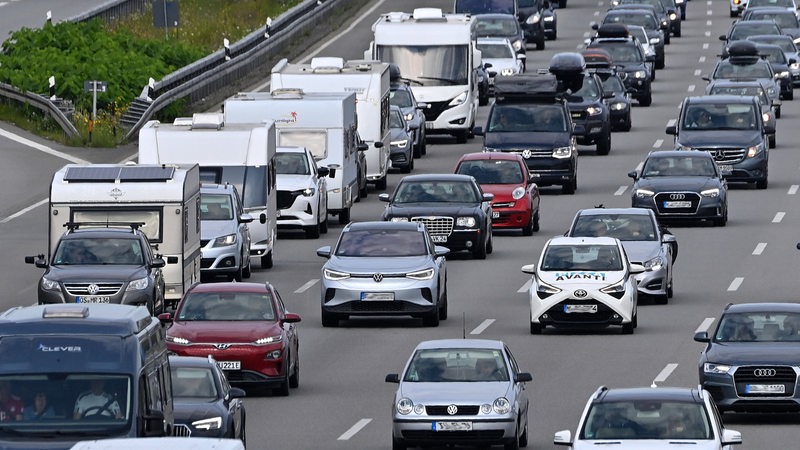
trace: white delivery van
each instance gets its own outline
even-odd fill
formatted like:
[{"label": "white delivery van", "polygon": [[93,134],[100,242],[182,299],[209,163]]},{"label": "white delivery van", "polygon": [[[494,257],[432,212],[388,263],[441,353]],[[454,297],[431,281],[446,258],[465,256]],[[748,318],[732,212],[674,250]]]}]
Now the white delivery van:
[{"label": "white delivery van", "polygon": [[456,137],[459,143],[464,143],[471,134],[477,115],[478,101],[478,82],[475,70],[482,64],[480,52],[476,47],[476,36],[475,19],[467,14],[445,14],[439,8],[416,8],[413,13],[393,12],[383,14],[372,26],[374,39],[365,53],[365,57],[396,64],[402,75],[409,83],[416,99],[429,105],[425,112],[427,134],[450,134]]},{"label": "white delivery van", "polygon": [[277,89],[270,93],[262,92],[238,93],[224,102],[224,119],[227,124],[274,122],[279,147],[307,147],[320,167],[328,167],[330,171],[327,186],[327,206],[330,213],[337,215],[341,224],[349,223],[351,207],[358,197],[358,174],[356,96],[351,92],[309,93],[299,89]]},{"label": "white delivery van", "polygon": [[386,178],[390,163],[390,130],[389,126],[390,90],[390,80],[389,65],[380,61],[360,60],[345,61],[341,58],[333,57],[316,57],[308,64],[291,64],[284,58],[272,68],[270,89],[297,88],[307,93],[314,92],[352,92],[356,94],[356,107],[358,119],[357,129],[361,138],[369,146],[365,152],[367,164],[367,180],[375,184],[377,190],[386,190]]},{"label": "white delivery van", "polygon": [[139,133],[138,161],[143,164],[178,164],[195,163],[200,165],[200,178],[202,183],[229,184],[235,185],[242,199],[245,212],[255,219],[249,225],[252,241],[250,255],[260,257],[261,268],[272,268],[277,217],[275,175],[273,160],[276,151],[275,128],[273,122],[225,125],[222,113],[204,113],[188,118],[178,118],[171,124],[162,124],[155,120],[145,124]]},{"label": "white delivery van", "polygon": [[99,226],[106,223],[110,227],[127,227],[132,223],[139,223],[138,227],[154,246],[154,250],[168,263],[163,269],[165,288],[164,297],[167,302],[175,304],[193,283],[200,281],[201,254],[199,220],[200,174],[198,164],[172,165],[91,164],[91,165],[68,164],[54,174],[51,185],[49,207],[49,256],[53,255],[59,240],[66,230],[65,223],[84,223]]}]

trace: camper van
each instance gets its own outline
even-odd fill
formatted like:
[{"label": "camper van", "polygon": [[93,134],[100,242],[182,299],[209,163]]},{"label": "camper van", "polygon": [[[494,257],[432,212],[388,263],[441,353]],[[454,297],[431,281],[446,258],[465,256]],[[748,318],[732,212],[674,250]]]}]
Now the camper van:
[{"label": "camper van", "polygon": [[404,78],[408,81],[417,100],[429,104],[425,112],[427,134],[452,134],[460,144],[466,142],[475,123],[479,101],[476,71],[482,63],[480,52],[475,46],[476,34],[475,19],[467,14],[445,14],[439,8],[416,8],[413,13],[395,12],[383,14],[372,26],[374,39],[365,53],[365,57],[396,64]]},{"label": "camper van", "polygon": [[[76,442],[89,438],[157,437],[172,435],[174,422],[169,363],[162,324],[143,307],[109,304],[56,304],[13,308],[0,314],[0,387],[14,396],[12,400],[26,407],[3,421],[3,431],[0,435],[0,446],[4,449],[70,449]],[[47,407],[36,413],[28,406],[41,397],[45,398]]]},{"label": "camper van", "polygon": [[375,184],[376,189],[386,190],[386,178],[390,163],[390,134],[389,119],[390,97],[390,73],[388,64],[371,60],[354,60],[348,61],[335,57],[316,57],[308,64],[291,64],[285,59],[278,62],[272,69],[270,87],[271,91],[287,88],[302,89],[304,93],[319,92],[351,92],[356,94],[356,105],[358,120],[357,130],[361,138],[369,147],[365,152],[367,165],[367,181]]},{"label": "camper van", "polygon": [[221,113],[194,114],[192,118],[178,118],[171,124],[163,124],[158,121],[148,121],[139,132],[139,142],[138,159],[140,164],[184,164],[191,163],[200,165],[200,182],[206,183],[235,185],[242,199],[245,213],[255,218],[249,225],[252,242],[250,256],[260,257],[261,268],[272,268],[277,219],[275,173],[273,164],[276,148],[274,123],[225,124]]},{"label": "camper van", "polygon": [[[238,93],[224,102],[224,119],[226,123],[258,123],[266,120],[274,122],[279,146],[305,147],[311,152],[319,167],[328,167],[329,173],[327,183],[327,206],[330,213],[337,215],[341,224],[349,223],[351,207],[358,197],[358,155],[356,103],[356,95],[351,92],[310,93],[299,89],[275,89],[271,93],[261,92]],[[362,146],[361,151],[366,150],[366,146]]]},{"label": "camper van", "polygon": [[[199,219],[200,171],[196,164],[188,165],[68,164],[54,174],[51,184],[49,204],[48,255],[41,255],[36,266],[53,270],[61,263],[55,259],[57,247],[65,236],[74,234],[79,228],[83,234],[93,228],[121,228],[144,234],[152,249],[144,248],[136,251],[138,257],[129,262],[121,260],[123,253],[114,254],[109,246],[99,250],[108,256],[91,270],[78,270],[78,266],[65,264],[60,285],[54,279],[52,289],[41,289],[47,275],[40,284],[39,303],[71,302],[75,293],[78,300],[90,298],[79,294],[79,286],[70,284],[104,282],[103,289],[117,282],[126,287],[121,298],[107,291],[99,297],[91,293],[96,300],[108,302],[127,298],[135,292],[134,285],[138,278],[133,274],[136,266],[148,265],[153,253],[168,263],[163,268],[163,286],[157,286],[156,298],[142,301],[156,313],[162,309],[158,302],[176,303],[192,284],[199,281],[201,261]],[[147,272],[154,267],[142,267]]]}]

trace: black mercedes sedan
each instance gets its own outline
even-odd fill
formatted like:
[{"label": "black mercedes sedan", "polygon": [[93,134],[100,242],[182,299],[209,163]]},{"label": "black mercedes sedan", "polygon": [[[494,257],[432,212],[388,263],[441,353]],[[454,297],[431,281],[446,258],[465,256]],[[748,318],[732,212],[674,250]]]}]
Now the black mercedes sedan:
[{"label": "black mercedes sedan", "polygon": [[471,175],[449,174],[406,175],[400,182],[392,194],[384,193],[379,195],[380,200],[389,203],[382,215],[383,220],[398,222],[410,221],[424,223],[434,243],[448,248],[452,251],[468,250],[476,259],[485,259],[487,254],[492,252],[492,218],[491,202],[494,198],[493,194],[483,192],[475,179]]},{"label": "black mercedes sedan", "polygon": [[681,221],[709,221],[718,226],[725,226],[728,217],[727,184],[710,153],[696,150],[675,150],[671,151],[655,151],[650,153],[639,171],[633,171],[628,174],[634,181],[632,189],[632,207],[650,208],[654,211],[660,222]]},{"label": "black mercedes sedan", "polygon": [[728,304],[723,311],[715,329],[707,331],[696,331],[693,340],[706,344],[699,361],[699,380],[702,387],[711,393],[720,411],[755,412],[800,412],[800,391],[797,387],[800,370],[800,304],[792,302],[753,303]]}]

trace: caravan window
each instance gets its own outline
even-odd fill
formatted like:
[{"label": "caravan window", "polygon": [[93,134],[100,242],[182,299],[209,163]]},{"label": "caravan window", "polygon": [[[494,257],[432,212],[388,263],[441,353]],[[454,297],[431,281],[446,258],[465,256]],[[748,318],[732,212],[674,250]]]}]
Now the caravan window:
[{"label": "caravan window", "polygon": [[267,203],[267,194],[268,190],[266,166],[223,166],[221,167],[201,167],[200,172],[200,179],[201,183],[210,183],[221,184],[228,183],[234,185],[240,194],[244,208],[264,207]]},{"label": "caravan window", "polygon": [[94,209],[88,210],[72,209],[72,216],[71,220],[74,222],[87,222],[106,223],[110,226],[116,225],[125,228],[129,228],[129,223],[143,223],[139,228],[148,238],[153,243],[157,243],[162,242],[161,227],[161,209],[135,209],[127,210],[119,209],[118,205],[115,209]]},{"label": "caravan window", "polygon": [[279,130],[279,140],[278,145],[283,146],[306,147],[317,161],[327,158],[327,132],[323,130],[282,130]]},{"label": "caravan window", "polygon": [[416,86],[451,86],[468,84],[468,76],[471,70],[469,57],[470,47],[466,45],[410,46],[377,46],[377,58],[381,61],[389,61],[397,64],[403,76]]}]

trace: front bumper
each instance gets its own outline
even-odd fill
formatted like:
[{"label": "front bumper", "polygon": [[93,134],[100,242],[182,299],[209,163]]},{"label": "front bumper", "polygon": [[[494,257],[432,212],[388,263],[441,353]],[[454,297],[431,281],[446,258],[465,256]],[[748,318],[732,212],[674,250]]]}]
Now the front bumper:
[{"label": "front bumper", "polygon": [[[429,280],[415,280],[404,277],[392,277],[385,274],[381,282],[375,282],[372,275],[335,281],[323,279],[321,293],[322,309],[327,312],[339,314],[356,315],[409,315],[422,317],[438,309],[438,278],[435,276]],[[369,295],[377,299],[367,299]]]},{"label": "front bumper", "polygon": [[278,228],[286,229],[307,227],[316,225],[318,223],[319,211],[317,211],[319,203],[319,193],[315,193],[314,195],[307,197],[303,195],[297,195],[290,206],[279,210],[279,212],[276,223]]},{"label": "front bumper", "polygon": [[[120,282],[121,288],[115,292],[107,295],[100,293],[96,295],[92,295],[74,292],[67,288],[63,282],[59,284],[59,291],[42,289],[40,281],[38,288],[38,302],[40,305],[47,304],[70,303],[83,303],[86,296],[97,297],[103,297],[95,302],[131,305],[148,305],[148,302],[153,302],[156,300],[152,298],[153,287],[149,286],[144,290],[126,291],[127,284]],[[74,282],[70,282],[71,285],[80,284]],[[99,285],[110,283],[95,283]],[[81,284],[89,284],[91,283],[79,283]]]},{"label": "front bumper", "polygon": [[653,210],[658,218],[665,221],[688,221],[711,220],[718,220],[724,218],[726,205],[721,197],[712,198],[700,196],[698,193],[688,192],[684,192],[685,196],[691,196],[688,200],[692,202],[692,206],[687,208],[665,208],[665,203],[661,196],[667,196],[671,193],[657,193],[654,197],[638,198],[634,195],[632,201],[632,207],[647,208]]},{"label": "front bumper", "polygon": [[[651,296],[666,296],[668,292],[668,278],[669,272],[666,264],[664,264],[657,270],[647,271],[637,274],[636,275],[638,293]],[[641,262],[637,262],[637,264],[641,264]]]},{"label": "front bumper", "polygon": [[[395,414],[393,421],[393,439],[400,440],[407,445],[414,446],[429,444],[485,445],[500,444],[514,440],[516,433],[516,420],[512,417],[503,417],[479,419],[475,416],[425,416],[419,419],[413,419],[409,416],[402,416]],[[450,422],[457,421],[471,422],[472,431],[434,431],[434,423],[438,421]]]},{"label": "front bumper", "polygon": [[[790,366],[783,366],[765,364],[754,366],[743,366],[731,369],[727,374],[712,374],[701,372],[701,384],[703,388],[709,391],[721,411],[784,412],[788,411],[795,412],[800,411],[800,385],[797,380],[798,369]],[[753,384],[760,385],[783,385],[784,394],[757,394],[748,392]],[[754,368],[761,369],[776,369],[776,377],[753,377]]]},{"label": "front bumper", "polygon": [[517,228],[529,226],[532,219],[532,213],[530,204],[525,197],[518,200],[513,200],[505,202],[492,202],[492,224],[493,228]]},{"label": "front bumper", "polygon": [[583,111],[572,111],[572,119],[575,124],[582,124],[585,129],[585,133],[582,135],[576,135],[577,143],[581,145],[590,145],[596,142],[596,141],[607,134],[607,122],[605,113],[595,116],[585,117],[586,113]]},{"label": "front bumper", "polygon": [[553,150],[512,151],[508,153],[513,153],[520,154],[524,159],[530,175],[538,186],[569,185],[577,178],[577,152],[573,150],[573,155],[568,158],[556,158],[552,156]]},{"label": "front bumper", "polygon": [[201,249],[202,256],[201,261],[201,274],[206,275],[228,274],[235,273],[242,266],[241,256],[238,245],[232,245],[221,247],[212,248],[209,246],[213,243],[213,239]]},{"label": "front bumper", "polygon": [[[210,344],[197,344],[185,346],[168,343],[167,346],[169,351],[181,356],[197,356],[205,358],[212,355],[218,363],[228,361],[237,361],[241,364],[239,370],[223,370],[230,384],[257,384],[269,387],[273,386],[277,387],[284,383],[286,378],[285,357],[286,351],[283,347],[283,343],[274,343],[266,345],[238,344],[232,344],[225,349],[219,349],[215,346]],[[281,350],[280,357],[276,358],[267,357],[276,350]]]},{"label": "front bumper", "polygon": [[[540,299],[536,291],[536,283],[534,282],[530,289],[531,323],[537,323],[543,325],[573,327],[589,326],[593,327],[598,326],[623,325],[632,322],[636,306],[637,296],[635,290],[628,289],[619,299],[604,293],[598,289],[576,286],[564,287],[561,292]],[[572,294],[580,288],[586,291],[587,296],[579,299]],[[574,305],[579,305],[585,312],[570,312],[575,310]]]}]

